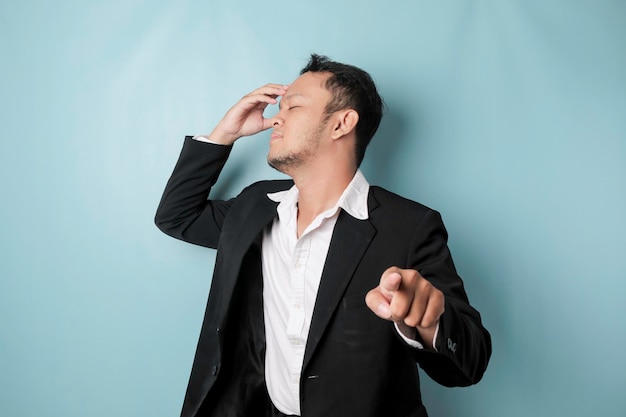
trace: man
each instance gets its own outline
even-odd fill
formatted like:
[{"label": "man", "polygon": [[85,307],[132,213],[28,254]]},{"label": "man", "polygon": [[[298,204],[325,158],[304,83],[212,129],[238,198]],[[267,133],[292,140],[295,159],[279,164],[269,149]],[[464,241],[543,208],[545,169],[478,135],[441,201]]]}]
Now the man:
[{"label": "man", "polygon": [[[478,312],[470,306],[447,247],[447,235],[438,212],[369,184],[358,169],[367,145],[377,129],[382,116],[383,103],[370,76],[358,68],[314,55],[292,85],[268,84],[245,96],[229,110],[210,135],[186,139],[179,160],[167,185],[155,219],[159,228],[171,236],[218,250],[208,304],[181,416],[427,416],[420,396],[417,364],[434,380],[446,386],[466,386],[480,381],[491,353],[490,334],[483,328]],[[207,199],[236,140],[272,128],[268,163],[293,179],[254,183],[228,202]],[[268,119],[262,115],[267,106],[280,103],[278,114]]]}]

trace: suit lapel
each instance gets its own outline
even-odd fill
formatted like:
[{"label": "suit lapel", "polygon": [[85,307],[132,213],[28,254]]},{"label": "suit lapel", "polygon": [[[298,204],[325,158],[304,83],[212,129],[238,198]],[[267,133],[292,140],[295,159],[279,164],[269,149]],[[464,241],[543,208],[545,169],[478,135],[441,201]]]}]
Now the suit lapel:
[{"label": "suit lapel", "polygon": [[228,227],[223,227],[221,239],[224,245],[228,245],[228,255],[231,257],[227,263],[237,269],[237,274],[241,260],[252,243],[261,237],[261,232],[272,220],[277,214],[276,208],[278,204],[267,197],[267,193],[271,193],[289,188],[293,183],[289,181],[275,181],[269,183],[259,192],[263,197],[250,199],[231,209],[238,214],[229,219]]},{"label": "suit lapel", "polygon": [[262,230],[276,217],[277,213],[276,208],[278,204],[266,197],[254,207],[253,211],[245,218],[241,219],[243,227],[241,229],[243,233],[241,240],[238,244],[243,244],[247,247],[256,239],[261,237]]},{"label": "suit lapel", "polygon": [[[322,275],[309,331],[302,369],[305,369],[317,346],[329,322],[343,295],[345,289],[352,278],[355,270],[376,233],[375,229],[369,220],[357,220],[345,212],[341,211],[335,227]],[[371,197],[369,203],[371,213],[373,200]]]},{"label": "suit lapel", "polygon": [[277,203],[266,197],[259,200],[253,205],[246,206],[246,210],[239,212],[236,218],[232,219],[228,227],[223,229],[221,238],[224,246],[220,250],[222,256],[218,255],[218,261],[223,257],[228,260],[220,263],[221,274],[225,277],[218,282],[224,287],[216,292],[221,295],[216,302],[215,308],[218,313],[218,324],[224,322],[233,292],[238,279],[244,257],[252,245],[256,243],[261,248],[262,230],[269,224],[276,215],[276,209]]}]

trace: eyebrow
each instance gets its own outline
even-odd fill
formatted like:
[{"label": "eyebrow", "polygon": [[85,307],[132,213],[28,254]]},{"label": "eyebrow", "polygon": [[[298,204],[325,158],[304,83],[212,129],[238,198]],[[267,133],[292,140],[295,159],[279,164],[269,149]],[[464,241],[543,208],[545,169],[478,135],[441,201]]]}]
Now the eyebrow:
[{"label": "eyebrow", "polygon": [[294,93],[290,94],[286,94],[288,95],[282,97],[279,103],[279,107],[281,107],[283,102],[285,101],[289,101],[293,98],[305,98],[307,97],[300,93]]}]

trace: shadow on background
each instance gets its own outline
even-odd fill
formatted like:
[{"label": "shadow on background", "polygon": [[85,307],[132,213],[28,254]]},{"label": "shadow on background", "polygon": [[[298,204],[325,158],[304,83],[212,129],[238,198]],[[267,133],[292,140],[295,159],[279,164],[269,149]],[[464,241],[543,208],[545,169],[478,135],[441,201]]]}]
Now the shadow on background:
[{"label": "shadow on background", "polygon": [[386,103],[386,109],[377,133],[371,141],[367,149],[361,168],[363,173],[371,185],[380,185],[393,191],[394,173],[392,168],[399,158],[398,157],[403,150],[403,144],[407,142],[407,116],[401,112],[397,103],[391,101]]}]

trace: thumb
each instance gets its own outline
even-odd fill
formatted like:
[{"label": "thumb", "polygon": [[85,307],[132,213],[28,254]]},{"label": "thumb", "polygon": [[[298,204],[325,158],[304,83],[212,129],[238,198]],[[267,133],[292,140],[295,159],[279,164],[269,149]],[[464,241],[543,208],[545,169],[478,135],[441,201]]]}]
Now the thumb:
[{"label": "thumb", "polygon": [[392,319],[391,318],[390,302],[384,297],[381,291],[381,286],[373,289],[368,292],[365,299],[367,307],[379,317],[388,320]]},{"label": "thumb", "polygon": [[380,281],[380,286],[381,292],[385,298],[390,302],[395,293],[400,287],[402,280],[401,274],[395,271],[391,271],[383,274]]}]

